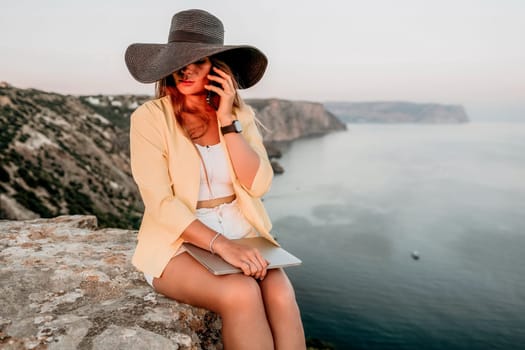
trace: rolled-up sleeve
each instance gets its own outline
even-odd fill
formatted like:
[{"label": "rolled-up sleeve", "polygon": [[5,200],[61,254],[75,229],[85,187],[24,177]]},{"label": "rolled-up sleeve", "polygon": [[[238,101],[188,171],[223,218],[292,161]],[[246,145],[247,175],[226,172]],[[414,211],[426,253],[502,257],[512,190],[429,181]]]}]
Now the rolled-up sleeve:
[{"label": "rolled-up sleeve", "polygon": [[195,215],[188,205],[177,197],[170,178],[168,168],[167,140],[165,135],[167,131],[163,129],[163,120],[147,107],[142,106],[131,115],[130,136],[130,154],[132,175],[137,185],[144,203],[146,215],[167,231],[173,234],[173,241],[177,240],[189,224],[195,219]]}]

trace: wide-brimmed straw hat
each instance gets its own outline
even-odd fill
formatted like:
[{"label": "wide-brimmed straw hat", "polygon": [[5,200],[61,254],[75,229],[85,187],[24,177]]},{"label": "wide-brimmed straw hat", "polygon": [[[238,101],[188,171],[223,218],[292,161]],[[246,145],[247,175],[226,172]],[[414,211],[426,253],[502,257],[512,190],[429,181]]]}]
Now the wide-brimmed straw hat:
[{"label": "wide-brimmed straw hat", "polygon": [[240,88],[247,88],[257,83],[262,77],[266,69],[268,61],[265,55],[255,47],[247,45],[224,45],[224,28],[222,22],[215,16],[205,11],[193,9],[176,13],[172,20],[167,44],[141,43],[136,43],[129,46],[126,51],[125,56],[126,64],[132,76],[141,83],[153,83],[167,76],[189,64],[208,56],[216,56],[231,67]]}]

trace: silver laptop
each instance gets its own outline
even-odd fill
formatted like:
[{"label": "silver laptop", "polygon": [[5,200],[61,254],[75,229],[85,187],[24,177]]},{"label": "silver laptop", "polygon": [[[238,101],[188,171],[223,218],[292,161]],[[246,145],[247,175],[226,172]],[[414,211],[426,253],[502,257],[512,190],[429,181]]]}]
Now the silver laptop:
[{"label": "silver laptop", "polygon": [[[300,265],[302,261],[282,248],[276,246],[264,238],[262,237],[255,237],[232,240],[248,246],[257,248],[261,254],[269,263],[268,269]],[[233,266],[225,261],[220,256],[215,255],[208,251],[186,242],[182,244],[186,249],[188,253],[215,275],[222,275],[242,272],[242,270]]]}]

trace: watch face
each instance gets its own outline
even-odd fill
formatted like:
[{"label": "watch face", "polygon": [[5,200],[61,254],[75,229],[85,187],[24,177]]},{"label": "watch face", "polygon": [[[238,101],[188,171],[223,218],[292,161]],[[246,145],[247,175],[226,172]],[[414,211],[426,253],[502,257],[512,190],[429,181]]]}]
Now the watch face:
[{"label": "watch face", "polygon": [[242,132],[242,128],[241,124],[239,120],[234,120],[232,124],[234,126],[235,132],[239,133]]}]

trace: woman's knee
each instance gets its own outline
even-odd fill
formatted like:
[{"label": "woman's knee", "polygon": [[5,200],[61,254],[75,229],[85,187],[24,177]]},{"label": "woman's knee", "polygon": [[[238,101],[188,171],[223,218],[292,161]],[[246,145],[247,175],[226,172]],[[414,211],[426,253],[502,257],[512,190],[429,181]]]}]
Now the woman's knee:
[{"label": "woman's knee", "polygon": [[258,284],[254,278],[247,276],[237,274],[235,275],[230,275],[225,278],[222,298],[221,308],[229,310],[233,310],[237,309],[246,311],[253,307],[259,307],[262,303],[262,296],[260,288]]},{"label": "woman's knee", "polygon": [[[267,282],[262,286],[264,301],[266,305],[271,305],[272,307],[283,308],[290,307],[288,306],[296,307],[297,304],[295,294],[293,287],[285,275],[279,276],[273,276],[264,281]],[[280,272],[275,271],[276,274]]]},{"label": "woman's knee", "polygon": [[273,290],[266,295],[265,296],[265,304],[271,305],[280,309],[285,309],[291,307],[297,307],[296,299],[295,294],[292,288],[282,288]]}]

